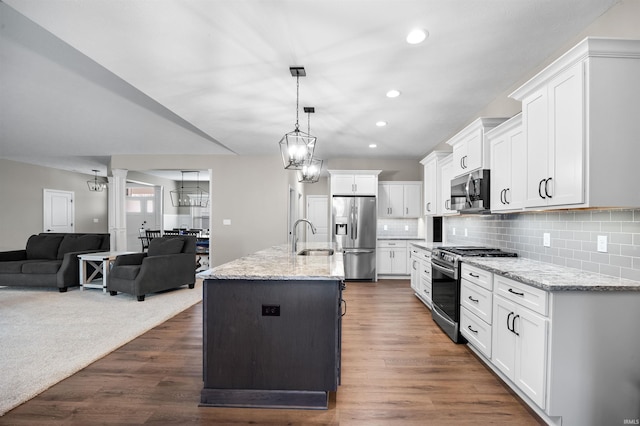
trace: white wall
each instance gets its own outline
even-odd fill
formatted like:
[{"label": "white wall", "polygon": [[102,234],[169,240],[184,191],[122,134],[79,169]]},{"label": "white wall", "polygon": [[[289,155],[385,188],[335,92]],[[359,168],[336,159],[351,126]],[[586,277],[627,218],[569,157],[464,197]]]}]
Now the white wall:
[{"label": "white wall", "polygon": [[[93,179],[93,175],[71,172],[45,167],[27,164],[4,159],[0,159],[0,251],[22,249],[26,248],[26,241],[30,235],[43,232],[43,189],[53,189],[67,191],[73,191],[75,195],[75,232],[84,232],[103,233],[108,232],[107,213],[107,189],[103,192],[90,192],[85,181]],[[93,219],[99,219],[96,224]]]}]

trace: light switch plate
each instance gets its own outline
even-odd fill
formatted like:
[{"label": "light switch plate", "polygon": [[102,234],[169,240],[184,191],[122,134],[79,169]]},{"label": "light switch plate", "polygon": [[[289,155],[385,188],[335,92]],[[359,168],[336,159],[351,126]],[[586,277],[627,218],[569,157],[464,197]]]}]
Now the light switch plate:
[{"label": "light switch plate", "polygon": [[551,245],[550,237],[550,233],[543,233],[543,246],[548,247],[552,246]]},{"label": "light switch plate", "polygon": [[409,230],[409,226],[407,225],[405,225],[405,231],[408,231]]},{"label": "light switch plate", "polygon": [[388,230],[388,226],[387,225],[383,225],[383,230],[386,230],[384,231]]},{"label": "light switch plate", "polygon": [[454,235],[455,237],[456,233],[456,229],[454,226],[452,229],[452,235]]},{"label": "light switch plate", "polygon": [[597,251],[600,252],[606,252],[608,251],[607,246],[607,236],[603,236],[599,235],[598,237],[597,235]]},{"label": "light switch plate", "polygon": [[223,219],[223,225],[231,225],[231,220],[229,219]]},{"label": "light switch plate", "polygon": [[467,237],[468,235],[468,229],[466,228],[464,228],[464,236]]}]

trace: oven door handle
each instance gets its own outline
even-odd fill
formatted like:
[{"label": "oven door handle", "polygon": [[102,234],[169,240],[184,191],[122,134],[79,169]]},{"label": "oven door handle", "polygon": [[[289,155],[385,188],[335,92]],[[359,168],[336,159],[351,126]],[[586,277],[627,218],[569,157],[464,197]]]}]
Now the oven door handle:
[{"label": "oven door handle", "polygon": [[439,271],[445,273],[455,278],[456,277],[454,277],[455,273],[454,269],[451,269],[443,267],[436,263],[432,261],[432,268],[434,268]]}]

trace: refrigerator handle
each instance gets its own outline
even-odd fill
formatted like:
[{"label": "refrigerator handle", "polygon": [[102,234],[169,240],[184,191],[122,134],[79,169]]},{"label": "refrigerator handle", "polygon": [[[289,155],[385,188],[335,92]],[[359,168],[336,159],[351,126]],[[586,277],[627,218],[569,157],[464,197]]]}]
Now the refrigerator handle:
[{"label": "refrigerator handle", "polygon": [[354,234],[353,237],[354,240],[358,238],[357,233],[358,235],[358,209],[357,204],[354,203],[354,213],[352,225],[353,233]]}]

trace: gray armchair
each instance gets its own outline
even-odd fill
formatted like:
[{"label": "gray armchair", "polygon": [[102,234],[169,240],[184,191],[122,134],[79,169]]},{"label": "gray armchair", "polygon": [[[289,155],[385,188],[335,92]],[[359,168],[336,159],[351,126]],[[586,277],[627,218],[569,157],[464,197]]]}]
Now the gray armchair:
[{"label": "gray armchair", "polygon": [[196,244],[196,237],[178,235],[151,239],[147,252],[121,255],[116,258],[108,277],[107,288],[113,297],[119,292],[135,295],[139,301],[144,301],[145,295],[186,285],[194,289],[196,262],[195,254]]}]

